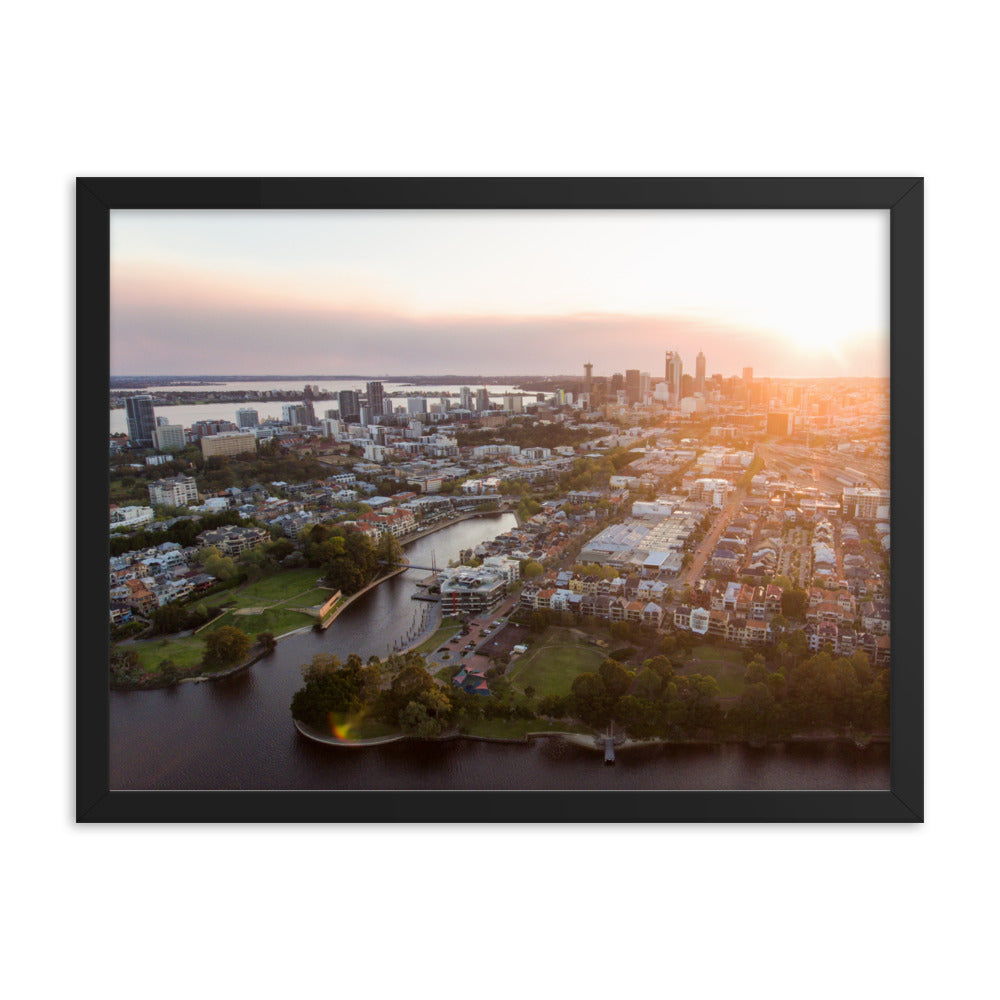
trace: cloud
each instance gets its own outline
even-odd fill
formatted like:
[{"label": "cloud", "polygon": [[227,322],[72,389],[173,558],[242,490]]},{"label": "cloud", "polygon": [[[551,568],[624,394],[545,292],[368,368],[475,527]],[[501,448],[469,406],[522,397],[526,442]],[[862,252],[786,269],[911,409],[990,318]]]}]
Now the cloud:
[{"label": "cloud", "polygon": [[359,374],[579,374],[585,361],[594,363],[594,374],[610,374],[632,368],[662,376],[665,350],[680,351],[686,371],[693,371],[698,351],[706,353],[708,374],[738,375],[748,365],[760,376],[887,375],[887,346],[877,338],[857,338],[839,352],[796,349],[776,332],[745,326],[707,312],[657,316],[591,312],[562,315],[418,315],[366,303],[332,304],[290,288],[228,284],[211,278],[131,267],[115,269],[112,282],[111,371],[115,374],[258,374],[311,373],[318,375]]}]

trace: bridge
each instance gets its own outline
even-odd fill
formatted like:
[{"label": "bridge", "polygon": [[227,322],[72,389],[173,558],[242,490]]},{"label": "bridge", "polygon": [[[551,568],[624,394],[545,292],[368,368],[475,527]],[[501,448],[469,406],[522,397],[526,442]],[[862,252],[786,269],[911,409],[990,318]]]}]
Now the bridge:
[{"label": "bridge", "polygon": [[428,566],[406,562],[389,561],[385,560],[379,560],[379,564],[385,566],[399,567],[409,569],[420,569],[435,573],[439,572],[439,567],[435,565]]}]

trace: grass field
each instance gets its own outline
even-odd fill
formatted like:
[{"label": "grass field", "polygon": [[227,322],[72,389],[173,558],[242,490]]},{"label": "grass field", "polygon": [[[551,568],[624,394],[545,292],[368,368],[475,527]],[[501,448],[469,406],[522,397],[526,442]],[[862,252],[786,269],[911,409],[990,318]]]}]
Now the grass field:
[{"label": "grass field", "polygon": [[170,659],[180,669],[185,671],[197,666],[201,662],[205,651],[204,642],[198,637],[191,636],[167,640],[165,646],[161,640],[148,643],[127,644],[123,647],[137,653],[143,672],[154,674],[159,673],[159,664],[164,660]]},{"label": "grass field", "polygon": [[468,729],[469,735],[514,739],[522,739],[530,732],[569,732],[587,734],[592,732],[580,724],[571,722],[553,722],[542,719],[530,720],[479,720],[469,724]]},{"label": "grass field", "polygon": [[300,595],[307,596],[318,589],[317,583],[322,573],[317,567],[284,571],[225,593],[225,601],[234,600],[236,607],[266,607]]},{"label": "grass field", "polygon": [[[315,617],[292,609],[299,606],[307,607],[323,603],[332,595],[333,591],[316,586],[319,572],[315,567],[283,572],[220,595],[221,600],[234,602],[228,612],[194,636],[188,636],[153,642],[125,646],[138,654],[144,672],[157,673],[161,660],[170,659],[183,671],[197,666],[203,659],[207,634],[224,625],[233,625],[252,636],[267,631],[277,636],[315,623]],[[258,614],[243,615],[233,614],[236,609],[264,607],[264,611]],[[215,605],[211,597],[201,605]],[[281,603],[292,598],[288,605]]]},{"label": "grass field", "polygon": [[573,680],[581,673],[596,671],[606,656],[606,652],[588,643],[568,629],[550,627],[540,638],[529,651],[517,660],[507,675],[512,685],[522,691],[529,686],[533,687],[537,698],[551,695],[564,696],[570,693]]},{"label": "grass field", "polygon": [[744,688],[744,676],[746,669],[741,653],[736,650],[707,646],[694,647],[691,658],[682,666],[681,673],[686,674],[698,673],[712,676],[718,681],[721,697],[732,697],[740,695]]},{"label": "grass field", "polygon": [[[227,592],[226,600],[235,602],[230,611],[199,633],[199,638],[203,638],[219,627],[226,625],[237,627],[253,636],[264,631],[272,632],[276,637],[297,629],[314,624],[316,618],[293,609],[299,607],[310,607],[324,603],[334,591],[316,586],[320,571],[314,567],[283,572]],[[248,615],[234,614],[235,609],[264,608],[262,612]]]},{"label": "grass field", "polygon": [[297,595],[286,603],[291,606],[300,607],[313,607],[325,604],[333,595],[334,591],[328,588],[315,588],[305,593]]},{"label": "grass field", "polygon": [[419,646],[416,651],[425,654],[431,653],[453,636],[460,630],[461,626],[455,619],[446,618],[432,636]]},{"label": "grass field", "polygon": [[252,636],[264,631],[270,631],[277,637],[299,628],[314,625],[317,620],[314,616],[282,606],[252,614],[236,614],[231,611],[203,629],[196,638],[203,639],[218,628],[224,626],[232,626],[238,628]]}]

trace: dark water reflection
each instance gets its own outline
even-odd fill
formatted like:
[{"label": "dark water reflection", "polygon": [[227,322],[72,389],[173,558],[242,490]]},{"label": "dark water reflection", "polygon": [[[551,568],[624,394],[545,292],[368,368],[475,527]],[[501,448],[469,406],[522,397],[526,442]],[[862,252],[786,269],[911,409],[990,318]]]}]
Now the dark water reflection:
[{"label": "dark water reflection", "polygon": [[[353,604],[324,635],[309,631],[280,641],[275,652],[242,673],[212,683],[185,684],[169,690],[111,694],[111,788],[119,789],[884,789],[889,787],[888,747],[874,747],[864,751],[844,745],[799,745],[756,750],[738,746],[631,748],[619,754],[616,768],[605,768],[598,753],[551,738],[524,745],[503,745],[466,740],[437,743],[406,742],[365,749],[323,747],[301,737],[292,725],[288,704],[301,682],[300,667],[316,653],[384,655],[419,613],[423,603],[411,600],[415,581],[426,574],[415,569],[384,583]],[[466,521],[407,546],[409,558],[418,563],[444,565],[461,550],[509,529],[515,521],[511,515]]]}]

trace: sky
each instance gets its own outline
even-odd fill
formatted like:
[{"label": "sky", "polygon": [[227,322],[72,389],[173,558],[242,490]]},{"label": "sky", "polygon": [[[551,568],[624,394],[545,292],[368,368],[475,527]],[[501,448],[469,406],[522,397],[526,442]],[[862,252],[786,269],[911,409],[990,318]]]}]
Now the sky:
[{"label": "sky", "polygon": [[601,376],[634,368],[662,377],[666,350],[680,351],[685,371],[693,373],[697,352],[705,353],[707,374],[735,375],[752,366],[756,377],[888,376],[888,211],[535,211],[351,210],[339,211],[113,210],[111,214],[111,375],[255,374],[364,375],[421,374],[581,374],[585,361]]}]

